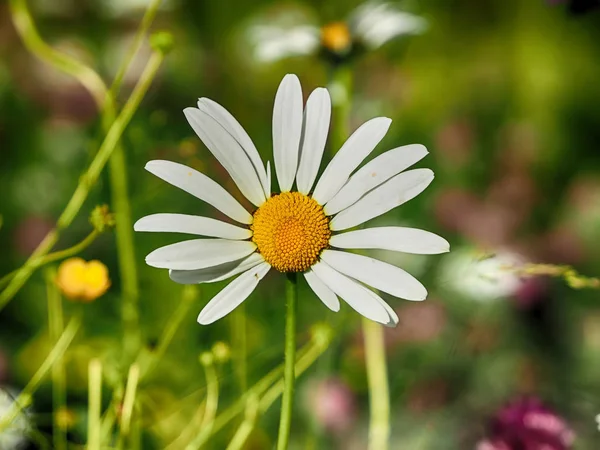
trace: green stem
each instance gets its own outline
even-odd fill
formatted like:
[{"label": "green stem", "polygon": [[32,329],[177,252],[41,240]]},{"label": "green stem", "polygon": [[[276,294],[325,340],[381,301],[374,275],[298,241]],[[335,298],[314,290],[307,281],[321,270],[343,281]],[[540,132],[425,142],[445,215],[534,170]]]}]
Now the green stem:
[{"label": "green stem", "polygon": [[[259,397],[264,394],[268,401],[261,400],[259,410],[264,412],[282,393],[284,388],[284,382],[280,378],[284,370],[284,365],[282,364],[270,372],[248,390],[246,394],[231,406],[216,417],[212,426],[212,434],[215,434],[221,430],[239,414],[244,411],[248,401],[251,397]],[[309,368],[327,349],[330,343],[330,336],[324,339],[315,334],[310,342],[298,351],[295,369],[296,375],[299,376]],[[166,448],[169,450],[176,450],[181,448],[178,438]],[[192,423],[180,434],[184,436],[189,434],[189,428],[195,429],[199,425]],[[206,435],[204,441],[200,442],[200,446],[204,445],[211,435]]]},{"label": "green stem", "polygon": [[44,378],[59,359],[63,356],[76,334],[81,324],[81,320],[78,316],[71,320],[58,340],[42,364],[19,395],[12,404],[8,411],[0,417],[0,434],[6,429],[24,408],[28,407],[31,403],[33,394],[34,394]]},{"label": "green stem", "polygon": [[13,23],[25,46],[29,51],[53,67],[76,78],[91,94],[96,104],[102,106],[106,98],[107,90],[102,79],[95,71],[71,57],[56,50],[44,42],[37,31],[31,16],[27,8],[26,0],[10,0],[9,2]]},{"label": "green stem", "polygon": [[254,396],[248,398],[246,405],[246,408],[244,420],[240,425],[230,442],[226,450],[242,450],[254,427],[257,419],[259,404],[258,399]]},{"label": "green stem", "polygon": [[130,65],[140,48],[144,38],[153,22],[162,1],[163,0],[154,0],[147,8],[142,19],[132,43],[128,50],[123,63],[119,67],[116,75],[110,89],[110,95],[113,99],[117,98],[125,75]]},{"label": "green stem", "polygon": [[207,394],[204,414],[199,429],[200,431],[188,446],[186,446],[186,450],[198,450],[208,439],[212,434],[213,427],[218,406],[219,388],[218,377],[215,368],[213,354],[207,353],[201,356],[201,361],[205,371],[207,386]]},{"label": "green stem", "polygon": [[94,159],[86,172],[82,177],[72,197],[57,222],[57,227],[50,232],[26,262],[15,275],[5,290],[0,293],[0,310],[10,301],[32,274],[35,268],[32,264],[36,259],[48,253],[59,237],[59,233],[70,225],[81,208],[88,195],[117,144],[122,134],[142,100],[157,72],[164,58],[164,54],[160,52],[154,52],[149,60],[140,79],[123,109],[111,127]]},{"label": "green stem", "polygon": [[[60,414],[65,412],[66,408],[66,376],[63,358],[58,358],[52,368],[52,374],[53,422],[53,441],[55,450],[67,450],[67,440],[66,429],[59,421]],[[53,343],[57,343],[64,328],[62,304],[62,299],[55,283],[56,272],[53,268],[46,271],[46,286],[48,301],[48,313],[50,338]]]},{"label": "green stem", "polygon": [[350,134],[351,95],[353,82],[352,66],[342,64],[333,69],[330,86],[332,93],[332,120],[331,143],[331,151],[333,156],[339,150]]},{"label": "green stem", "polygon": [[88,414],[88,431],[87,450],[100,450],[101,446],[101,409],[102,387],[102,364],[100,360],[96,359],[92,359],[89,364],[89,368],[88,389],[89,393]]},{"label": "green stem", "polygon": [[121,418],[121,424],[118,445],[119,450],[125,448],[125,442],[129,436],[135,401],[140,373],[140,369],[137,364],[133,364],[130,368],[124,396]]},{"label": "green stem", "polygon": [[295,341],[296,331],[297,288],[297,277],[296,273],[291,273],[287,275],[286,284],[286,318],[285,341],[285,361],[284,376],[285,388],[283,394],[277,448],[279,450],[286,450],[288,446],[292,420],[295,377],[295,361],[296,345]]},{"label": "green stem", "polygon": [[137,360],[141,367],[141,378],[144,379],[155,367],[162,359],[162,357],[171,343],[175,335],[179,329],[182,322],[187,315],[192,305],[194,305],[199,296],[199,290],[198,286],[192,285],[188,285],[183,287],[181,300],[177,308],[168,321],[160,338],[156,350],[151,354],[149,359],[143,359],[141,355]]},{"label": "green stem", "polygon": [[390,425],[390,415],[389,392],[383,326],[363,317],[363,327],[366,363],[369,391],[370,405],[369,450],[387,450],[389,445]]},{"label": "green stem", "polygon": [[230,327],[231,331],[231,340],[233,352],[234,367],[238,381],[240,392],[243,393],[247,391],[247,323],[245,307],[245,303],[242,303],[231,315],[231,323]]},{"label": "green stem", "polygon": [[[32,262],[34,270],[49,263],[76,255],[88,247],[101,233],[96,230],[94,230],[79,243],[69,248],[51,253]],[[18,273],[19,269],[13,271],[0,278],[0,287],[6,284]]]}]

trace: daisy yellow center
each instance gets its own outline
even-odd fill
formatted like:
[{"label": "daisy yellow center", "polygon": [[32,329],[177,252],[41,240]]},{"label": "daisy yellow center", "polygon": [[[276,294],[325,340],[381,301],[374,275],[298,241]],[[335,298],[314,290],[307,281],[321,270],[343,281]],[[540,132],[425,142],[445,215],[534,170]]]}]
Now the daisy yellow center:
[{"label": "daisy yellow center", "polygon": [[310,268],[317,260],[322,250],[327,247],[331,234],[329,226],[329,220],[323,211],[323,207],[311,198],[298,192],[285,192],[270,198],[258,208],[254,215],[253,223],[251,227],[253,231],[253,242],[257,245],[258,251],[270,265],[281,272],[302,272]]},{"label": "daisy yellow center", "polygon": [[334,22],[324,25],[321,29],[321,42],[324,47],[333,52],[344,52],[351,46],[351,35],[348,26],[343,22]]}]

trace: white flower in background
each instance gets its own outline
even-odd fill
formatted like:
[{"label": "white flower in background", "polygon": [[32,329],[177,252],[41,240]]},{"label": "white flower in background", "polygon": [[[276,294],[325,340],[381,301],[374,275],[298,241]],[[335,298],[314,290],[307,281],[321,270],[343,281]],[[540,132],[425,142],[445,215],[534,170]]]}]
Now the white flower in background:
[{"label": "white flower in background", "polygon": [[441,268],[443,284],[448,283],[448,287],[462,295],[475,300],[488,301],[510,296],[516,293],[523,283],[522,278],[516,273],[514,269],[521,266],[525,261],[520,255],[508,251],[500,250],[492,254],[485,255],[479,254],[473,249],[463,248],[449,255],[443,259]]},{"label": "white flower in background", "polygon": [[[25,413],[21,412],[15,417],[7,428],[0,432],[0,449],[13,450],[17,450],[24,447],[27,441],[27,436],[30,430],[29,422]],[[10,411],[15,397],[7,390],[3,388],[0,388],[0,420]]]},{"label": "white flower in background", "polygon": [[423,145],[410,145],[387,151],[356,170],[386,134],[392,120],[383,117],[375,118],[365,123],[352,134],[328,165],[315,185],[329,129],[331,105],[328,91],[322,87],[313,90],[304,108],[300,83],[296,75],[286,75],[281,83],[275,97],[273,117],[273,142],[275,170],[281,193],[272,195],[270,165],[265,166],[249,136],[231,114],[212,100],[201,98],[197,108],[186,108],[184,113],[191,126],[212,153],[231,176],[241,192],[257,208],[251,214],[216,182],[194,169],[169,161],[151,161],[145,166],[149,172],[210,204],[242,226],[235,225],[204,217],[176,214],[155,214],[140,219],[134,226],[136,231],[189,233],[211,238],[189,240],[159,248],[147,255],[146,262],[153,267],[169,269],[171,280],[185,284],[216,282],[242,273],[210,301],[200,314],[198,320],[201,324],[209,324],[228,314],[247,298],[271,268],[284,272],[300,272],[323,303],[333,311],[340,310],[339,296],[358,312],[369,319],[392,326],[398,323],[397,314],[376,294],[361,283],[395,296],[409,300],[424,300],[427,292],[420,282],[403,270],[379,260],[344,251],[348,249],[382,249],[420,254],[435,254],[449,251],[449,243],[437,235],[413,228],[381,227],[347,231],[404,203],[416,196],[430,184],[435,174],[429,169],[405,170],[428,154]]},{"label": "white flower in background", "polygon": [[248,27],[245,38],[251,44],[254,60],[265,63],[273,62],[288,57],[315,54],[322,49],[339,57],[347,56],[354,49],[358,47],[373,50],[397,37],[422,33],[427,27],[426,21],[422,18],[400,10],[396,6],[389,3],[367,2],[352,11],[346,21],[332,22],[321,26],[299,11],[290,9],[283,9],[273,16],[265,17]]}]

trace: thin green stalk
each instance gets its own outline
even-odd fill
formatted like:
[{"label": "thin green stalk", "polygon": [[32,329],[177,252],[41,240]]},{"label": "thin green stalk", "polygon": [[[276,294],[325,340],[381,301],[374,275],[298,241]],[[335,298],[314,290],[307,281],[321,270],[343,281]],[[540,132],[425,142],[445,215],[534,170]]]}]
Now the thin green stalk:
[{"label": "thin green stalk", "polygon": [[[89,246],[98,236],[101,232],[94,230],[79,243],[69,248],[51,253],[32,262],[34,270],[49,263],[73,256],[81,252]],[[0,288],[7,283],[18,273],[19,269],[13,271],[0,278]]]},{"label": "thin green stalk", "polygon": [[125,57],[124,61],[118,69],[113,82],[110,88],[110,95],[113,99],[117,98],[125,75],[130,64],[141,47],[142,42],[154,20],[160,6],[162,0],[153,0],[151,4],[147,7],[143,17],[137,30],[134,38]]},{"label": "thin green stalk", "polygon": [[285,361],[284,376],[285,388],[283,394],[277,448],[279,450],[286,450],[288,446],[292,420],[295,378],[296,328],[297,288],[297,277],[296,273],[289,273],[286,279],[286,318],[285,341]]},{"label": "thin green stalk", "polygon": [[242,450],[255,425],[257,418],[259,406],[258,399],[254,396],[252,396],[247,399],[244,421],[240,425],[230,442],[226,450]]},{"label": "thin green stalk", "polygon": [[204,368],[205,372],[207,387],[207,392],[205,409],[202,421],[199,428],[199,432],[189,445],[186,446],[186,450],[197,450],[206,442],[211,435],[214,426],[215,418],[218,406],[219,388],[218,378],[214,364],[214,356],[210,353],[206,353],[201,356],[201,362]]},{"label": "thin green stalk", "polygon": [[[66,411],[66,378],[64,362],[62,358],[58,358],[52,368],[52,388],[53,410],[53,431],[52,436],[55,450],[67,450],[67,440],[66,429],[59,421],[60,413]],[[62,304],[62,299],[55,283],[56,271],[51,267],[46,273],[46,286],[48,301],[48,313],[50,338],[53,343],[57,343],[64,328]]]},{"label": "thin green stalk", "polygon": [[0,310],[10,301],[32,274],[34,269],[32,262],[41,256],[46,255],[58,239],[59,233],[70,225],[81,208],[88,195],[117,144],[122,134],[142,100],[157,72],[164,58],[164,54],[158,51],[153,53],[147,64],[141,77],[120,114],[112,125],[100,148],[85,174],[82,177],[72,197],[57,222],[57,227],[50,232],[13,278],[6,289],[0,293]]},{"label": "thin green stalk", "polygon": [[353,82],[353,76],[351,66],[344,64],[340,64],[333,69],[330,86],[332,93],[332,120],[331,143],[331,151],[333,156],[339,150],[350,134],[351,95]]},{"label": "thin green stalk", "polygon": [[363,327],[365,350],[366,365],[369,389],[370,405],[369,450],[387,450],[389,445],[390,425],[390,414],[389,393],[387,369],[385,350],[383,327],[369,319],[363,318]]},{"label": "thin green stalk", "polygon": [[87,450],[100,450],[101,446],[101,409],[102,387],[102,362],[98,359],[92,359],[89,364],[89,368],[88,389],[89,393],[88,414],[88,429]]},{"label": "thin green stalk", "polygon": [[107,94],[107,90],[103,81],[99,75],[93,70],[80,62],[65,54],[56,50],[44,42],[37,31],[31,16],[27,8],[26,0],[10,0],[9,3],[13,23],[25,46],[29,51],[47,63],[63,72],[73,76],[89,91],[97,105],[103,105]]},{"label": "thin green stalk", "polygon": [[60,358],[62,357],[74,338],[81,324],[81,319],[78,317],[74,317],[70,321],[62,334],[42,364],[38,369],[25,387],[6,412],[0,419],[0,434],[6,429],[24,408],[28,407],[31,403],[33,395],[46,375]]},{"label": "thin green stalk", "polygon": [[191,306],[197,301],[199,294],[199,290],[198,286],[192,285],[188,285],[183,287],[181,300],[177,308],[167,323],[159,340],[157,348],[150,356],[150,360],[143,365],[141,358],[138,361],[142,367],[142,373],[141,378],[145,377],[153,370],[164,354],[171,343],[182,322],[187,315]]},{"label": "thin green stalk", "polygon": [[[248,401],[253,396],[257,398],[261,397],[267,390],[269,393],[268,399],[274,397],[273,402],[283,391],[284,381],[280,378],[284,371],[284,365],[282,364],[271,371],[249,389],[245,395],[224,411],[215,418],[212,430],[213,435],[220,431],[239,414],[244,411]],[[301,375],[309,367],[327,350],[330,342],[329,338],[323,339],[313,336],[312,340],[298,351],[295,369],[297,376]],[[185,436],[189,433],[189,428],[195,429],[199,426],[194,423],[191,423],[181,434]],[[177,450],[182,447],[177,445],[178,439],[166,448],[170,450]],[[204,435],[204,441],[199,442],[200,446],[204,445],[210,437],[210,435]],[[259,410],[266,411],[266,409],[259,406]],[[267,406],[261,399],[261,404]],[[272,389],[276,386],[275,390]]]},{"label": "thin green stalk", "polygon": [[133,364],[130,368],[127,381],[123,403],[121,418],[121,424],[118,445],[118,449],[125,449],[125,443],[130,433],[132,419],[138,383],[140,376],[140,370],[139,365]]},{"label": "thin green stalk", "polygon": [[245,303],[242,303],[231,315],[231,322],[230,326],[231,334],[231,341],[233,352],[234,367],[238,381],[240,392],[244,394],[247,390],[247,320],[246,316]]}]

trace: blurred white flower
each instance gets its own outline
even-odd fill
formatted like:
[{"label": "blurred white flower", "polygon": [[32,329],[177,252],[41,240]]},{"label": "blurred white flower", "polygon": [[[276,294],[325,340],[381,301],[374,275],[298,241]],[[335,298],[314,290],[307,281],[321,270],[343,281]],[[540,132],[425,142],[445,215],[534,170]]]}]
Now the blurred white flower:
[{"label": "blurred white flower", "polygon": [[244,37],[251,47],[254,60],[260,63],[269,63],[288,57],[315,54],[321,51],[340,57],[348,56],[354,49],[362,47],[368,50],[373,50],[397,37],[422,33],[427,28],[427,22],[422,18],[398,9],[395,5],[375,1],[364,3],[350,13],[349,17],[342,21],[320,24],[310,15],[301,10],[290,7],[283,9],[279,8],[275,13],[262,16],[249,26]]},{"label": "blurred white flower", "polygon": [[478,254],[475,250],[464,248],[446,256],[442,262],[441,271],[442,285],[446,285],[452,290],[471,299],[485,301],[506,297],[515,293],[524,282],[512,269],[523,264],[524,260],[520,255],[502,250],[486,255]]},{"label": "blurred white flower", "polygon": [[[16,416],[4,431],[0,432],[0,449],[13,450],[17,450],[24,447],[26,443],[28,434],[30,429],[29,421],[25,412],[21,412]],[[15,397],[12,392],[4,388],[0,388],[0,420],[11,410],[11,407],[14,402]]]}]

